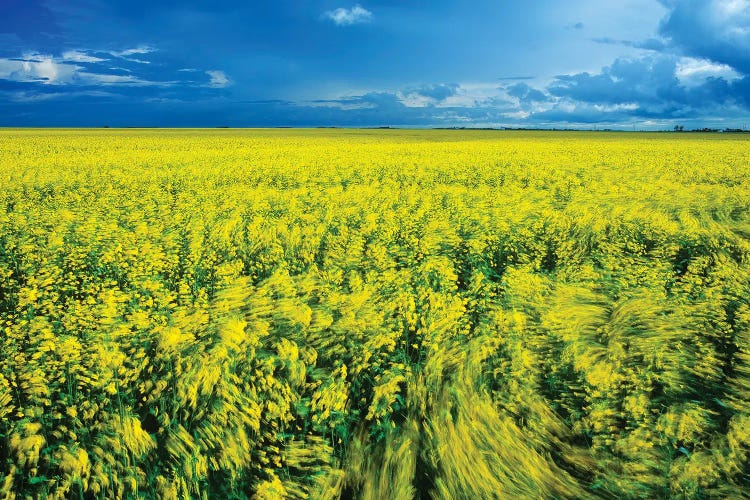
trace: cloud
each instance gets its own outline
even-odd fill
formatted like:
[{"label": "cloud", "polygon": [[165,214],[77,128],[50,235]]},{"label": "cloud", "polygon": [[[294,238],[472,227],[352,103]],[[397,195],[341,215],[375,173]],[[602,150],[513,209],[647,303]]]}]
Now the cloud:
[{"label": "cloud", "polygon": [[0,79],[15,82],[38,83],[44,85],[62,86],[67,85],[89,86],[106,85],[104,86],[117,85],[160,86],[170,85],[175,82],[160,82],[141,79],[135,76],[92,72],[87,71],[81,66],[65,62],[57,58],[47,55],[34,54],[22,59],[14,59],[0,58]]},{"label": "cloud", "polygon": [[158,51],[155,48],[147,45],[141,45],[134,48],[127,49],[120,51],[110,51],[109,54],[127,61],[142,64],[150,64],[150,61],[145,60],[140,58],[136,58],[130,57],[136,55],[144,55],[152,53]]},{"label": "cloud", "polygon": [[666,44],[661,40],[654,38],[650,38],[645,40],[635,42],[625,43],[626,44],[636,48],[653,51],[662,51],[666,48]]},{"label": "cloud", "polygon": [[45,101],[81,98],[92,98],[105,99],[119,97],[115,94],[110,92],[98,91],[62,92],[49,92],[41,93],[22,91],[6,92],[4,94],[10,102],[21,103],[32,103]]},{"label": "cloud", "polygon": [[338,8],[334,10],[325,12],[323,15],[324,18],[330,20],[335,24],[339,26],[346,26],[371,22],[373,20],[373,13],[358,4],[349,9],[345,8]]},{"label": "cloud", "polygon": [[140,46],[133,48],[120,51],[110,51],[110,54],[116,57],[126,58],[130,56],[148,54],[156,51],[156,49],[150,46],[146,45],[140,45]]},{"label": "cloud", "polygon": [[471,126],[475,125],[490,126],[500,123],[509,124],[518,120],[509,115],[518,112],[518,105],[502,96],[487,97],[486,89],[494,89],[497,93],[497,85],[491,83],[485,84],[469,83],[465,85],[438,83],[417,86],[395,91],[381,91],[375,90],[358,95],[292,104],[284,109],[294,111],[294,116],[300,119],[304,117],[313,118],[312,110],[317,110],[316,114],[322,122],[317,125],[330,123],[335,124],[372,126],[377,125],[416,126]]},{"label": "cloud", "polygon": [[561,75],[547,88],[552,95],[579,101],[598,104],[616,104],[638,102],[658,103],[667,98],[672,98],[678,81],[675,75],[677,60],[673,56],[646,57],[639,59],[618,59],[609,67],[605,67],[599,74],[591,74],[587,72],[570,75]]},{"label": "cloud", "polygon": [[514,107],[521,113],[517,117],[526,118],[530,113],[543,110],[549,107],[548,103],[552,102],[554,99],[543,91],[529,85],[523,82],[513,84],[498,88],[504,91],[510,99],[505,101],[506,103],[511,102]]},{"label": "cloud", "polygon": [[[21,83],[62,86],[96,86],[101,85],[108,86],[117,85],[140,86],[165,86],[174,85],[174,81],[154,81],[136,76],[115,74],[109,73],[112,69],[103,67],[99,64],[107,59],[95,57],[84,51],[67,51],[58,57],[47,54],[33,53],[28,53],[18,58],[0,58],[0,80]],[[80,66],[81,63],[89,64],[89,67]]]},{"label": "cloud", "polygon": [[321,99],[310,101],[308,104],[313,107],[334,108],[345,110],[354,110],[375,109],[379,108],[384,109],[401,109],[406,107],[398,93],[386,91],[372,91],[361,95],[347,96],[343,96],[337,99]]},{"label": "cloud", "polygon": [[208,86],[212,88],[222,88],[227,87],[231,83],[229,79],[226,74],[222,71],[218,70],[210,70],[205,72],[210,78]]},{"label": "cloud", "polygon": [[543,89],[514,85],[505,88],[509,96],[517,98],[522,109],[528,105],[529,96],[549,95],[547,102],[542,102],[524,119],[538,123],[610,123],[647,120],[654,124],[678,121],[722,120],[748,116],[750,112],[750,0],[659,0],[669,10],[659,26],[658,37],[638,41],[598,38],[592,41],[647,50],[648,54],[631,58],[620,58],[597,72],[586,72],[559,76]]},{"label": "cloud", "polygon": [[730,81],[740,78],[740,74],[736,72],[733,68],[725,64],[716,63],[706,59],[682,57],[677,64],[675,74],[683,85],[691,86],[703,83],[708,77],[721,78]]},{"label": "cloud", "polygon": [[460,86],[456,83],[438,83],[436,84],[420,85],[420,86],[406,91],[405,94],[408,95],[412,94],[438,102],[443,101],[450,97],[456,95]]},{"label": "cloud", "polygon": [[599,112],[603,123],[621,120],[644,119],[679,120],[712,117],[747,115],[750,110],[750,100],[747,92],[750,80],[733,71],[730,67],[702,59],[689,58],[668,54],[657,54],[635,59],[619,59],[598,73],[582,73],[558,76],[546,89],[556,100],[547,109],[534,115],[535,119],[543,118],[553,120],[569,115],[569,121],[584,123],[596,121],[596,117]]},{"label": "cloud", "polygon": [[518,99],[522,102],[544,102],[549,100],[549,96],[537,89],[532,87],[525,83],[517,83],[506,88],[506,92],[510,96]]},{"label": "cloud", "polygon": [[572,126],[586,126],[598,124],[618,124],[630,122],[636,119],[637,109],[636,105],[623,105],[609,106],[580,103],[562,103],[549,109],[531,113],[526,116],[526,121],[537,126],[552,127],[558,126],[562,123]]},{"label": "cloud", "polygon": [[599,38],[593,38],[592,41],[602,44],[613,45],[618,45],[652,51],[664,51],[667,47],[666,43],[662,40],[655,38],[651,38],[639,41],[621,40],[615,39],[608,37],[601,37]]},{"label": "cloud", "polygon": [[[141,66],[119,67],[125,61],[138,63],[147,61],[139,61],[121,56],[126,55],[149,53],[155,51],[149,46],[140,46],[132,49],[105,52],[83,49],[67,50],[58,55],[33,52],[28,52],[19,57],[0,57],[0,89],[14,85],[15,100],[29,102],[34,100],[33,95],[37,95],[39,100],[49,99],[43,89],[47,87],[68,88],[67,93],[72,96],[94,95],[90,89],[83,93],[84,89],[94,87],[115,87],[126,88],[151,87],[192,89],[205,88],[223,88],[230,85],[231,81],[223,71],[211,70],[204,72],[209,78],[197,78],[193,75],[202,71],[193,68],[173,69],[172,79],[166,79],[162,68],[157,72],[147,70]],[[115,55],[117,59],[107,59],[103,54]],[[60,88],[59,93],[65,92]]]},{"label": "cloud", "polygon": [[77,75],[78,83],[85,85],[102,85],[107,86],[118,85],[141,86],[168,86],[173,85],[177,82],[163,81],[151,81],[142,79],[132,75],[118,75],[112,74],[86,73],[82,72]]},{"label": "cloud", "polygon": [[90,54],[84,51],[78,50],[70,50],[62,53],[62,60],[66,61],[82,63],[96,63],[106,61],[107,59],[102,58],[90,55]]},{"label": "cloud", "polygon": [[670,128],[674,122],[697,127],[709,125],[721,127],[750,112],[750,78],[743,77],[729,67],[708,60],[663,53],[650,53],[640,57],[618,59],[599,71],[560,75],[547,85],[540,86],[517,80],[510,80],[506,83],[434,83],[386,91],[375,90],[358,95],[286,105],[282,107],[301,120],[318,116],[335,124],[358,125],[374,125],[481,126],[579,127],[600,124],[609,128],[634,123],[653,128]]},{"label": "cloud", "polygon": [[336,99],[321,99],[309,101],[309,104],[315,107],[323,107],[343,109],[347,110],[385,108],[391,109],[416,108],[443,106],[453,106],[447,102],[452,98],[458,96],[461,90],[460,85],[453,83],[439,83],[437,84],[426,84],[395,91],[388,91],[376,90],[359,95],[346,96]]},{"label": "cloud", "polygon": [[729,66],[745,74],[750,73],[750,0],[661,0],[670,11],[660,24],[659,33],[668,39],[673,47],[687,56],[705,59]]},{"label": "cloud", "polygon": [[31,53],[27,54],[20,58],[0,58],[0,79],[18,82],[37,82],[45,84],[62,84],[67,83],[73,80],[77,72],[83,68],[77,65],[61,63],[51,56],[47,55]]}]

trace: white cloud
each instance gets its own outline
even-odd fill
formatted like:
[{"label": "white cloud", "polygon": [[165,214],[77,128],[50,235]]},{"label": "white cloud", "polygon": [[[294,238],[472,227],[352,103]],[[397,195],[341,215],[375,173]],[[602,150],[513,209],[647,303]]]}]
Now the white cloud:
[{"label": "white cloud", "polygon": [[[167,85],[171,82],[153,82],[140,79],[134,76],[125,76],[99,73],[83,67],[76,63],[84,63],[95,64],[104,62],[109,60],[92,55],[90,51],[76,49],[64,51],[60,56],[37,53],[26,53],[17,58],[0,58],[0,79],[21,82],[38,82],[47,85],[64,85],[69,84],[92,85],[115,85],[119,84],[136,85]],[[146,46],[139,47],[122,51],[111,51],[110,54],[128,60],[147,64],[150,62],[124,58],[126,55],[150,53],[156,49]]]},{"label": "white cloud", "polygon": [[120,51],[112,51],[110,52],[113,56],[125,58],[134,55],[139,55],[151,53],[156,51],[156,49],[147,45],[142,45],[135,48],[128,49]]},{"label": "white cloud", "polygon": [[143,55],[151,53],[156,52],[157,49],[147,45],[140,45],[140,46],[133,48],[120,51],[110,51],[109,54],[127,61],[132,62],[143,64],[150,64],[150,61],[145,60],[131,57],[129,56],[138,55]]},{"label": "white cloud", "polygon": [[521,110],[513,112],[503,113],[503,116],[516,120],[524,120],[531,116],[531,113],[526,111]]},{"label": "white cloud", "polygon": [[370,22],[373,18],[373,13],[358,4],[351,8],[338,8],[334,10],[325,12],[323,17],[330,20],[339,26],[346,26]]},{"label": "white cloud", "polygon": [[396,94],[402,104],[408,107],[425,107],[430,106],[435,104],[435,100],[428,97],[419,94],[414,92],[397,92]]},{"label": "white cloud", "polygon": [[209,86],[213,88],[222,88],[226,87],[230,84],[230,80],[224,72],[219,70],[210,70],[205,72],[210,78]]},{"label": "white cloud", "polygon": [[29,103],[40,102],[50,100],[55,98],[60,94],[50,93],[38,93],[16,92],[12,92],[8,93],[3,93],[3,96],[12,102]]},{"label": "white cloud", "polygon": [[161,85],[169,85],[169,82],[154,82],[143,80],[131,75],[118,75],[108,74],[86,73],[79,73],[78,76],[81,82],[84,83],[94,85],[133,85],[138,86]]},{"label": "white cloud", "polygon": [[84,63],[97,63],[107,60],[99,57],[93,56],[83,51],[79,50],[70,50],[62,53],[62,59],[66,61]]},{"label": "white cloud", "polygon": [[688,86],[704,84],[706,78],[710,77],[723,78],[730,81],[740,78],[740,74],[736,72],[733,68],[727,65],[713,62],[707,59],[687,57],[682,57],[677,64],[675,72],[681,83]]},{"label": "white cloud", "polygon": [[98,97],[102,98],[111,97],[115,97],[118,95],[109,92],[99,91],[67,92],[60,92],[38,93],[18,91],[20,92],[11,92],[3,94],[8,100],[14,102],[27,103],[47,101],[56,99],[85,96],[86,97]]},{"label": "white cloud", "polygon": [[346,97],[341,100],[332,100],[314,101],[305,103],[305,106],[312,108],[333,108],[345,111],[359,110],[374,109],[378,106],[372,103],[355,102],[351,102]]},{"label": "white cloud", "polygon": [[746,11],[750,6],[750,1],[746,0],[719,0],[714,3],[714,10],[724,17],[733,17]]},{"label": "white cloud", "polygon": [[68,83],[74,79],[76,73],[83,68],[77,65],[61,63],[51,56],[33,53],[25,55],[21,58],[16,59],[0,58],[0,79],[22,82],[40,82],[46,84],[61,84]]},{"label": "white cloud", "polygon": [[46,85],[88,85],[95,86],[100,85],[161,86],[172,85],[176,82],[157,82],[146,80],[130,75],[119,75],[94,72],[72,62],[94,62],[92,61],[85,61],[78,57],[79,53],[73,54],[66,52],[60,57],[36,53],[29,53],[20,58],[0,58],[0,79],[18,82],[37,82]]},{"label": "white cloud", "polygon": [[[180,78],[170,81],[154,81],[144,77],[136,70],[112,66],[117,61],[91,55],[106,53],[112,54],[123,60],[131,60],[122,55],[153,52],[150,47],[142,46],[137,48],[120,51],[104,52],[79,49],[64,51],[60,56],[32,52],[26,53],[19,57],[9,58],[0,57],[0,80],[56,86],[109,87],[119,86],[124,87],[168,87],[179,85],[192,87],[203,86],[214,88],[222,88],[230,85],[231,81],[223,71],[213,70],[204,72],[210,77],[209,83],[200,83],[192,80],[184,81]],[[198,72],[198,69],[184,68],[188,72]],[[136,62],[149,63],[148,61],[132,60]]]}]

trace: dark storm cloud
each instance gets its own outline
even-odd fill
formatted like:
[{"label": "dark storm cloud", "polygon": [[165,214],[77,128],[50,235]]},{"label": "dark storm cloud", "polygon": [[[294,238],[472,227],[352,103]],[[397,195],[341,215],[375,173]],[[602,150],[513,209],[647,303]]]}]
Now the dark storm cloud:
[{"label": "dark storm cloud", "polygon": [[745,74],[750,73],[750,0],[663,0],[663,4],[671,9],[660,25],[660,34],[669,40],[674,47],[689,56],[704,58],[720,63],[728,65]]},{"label": "dark storm cloud", "polygon": [[455,95],[460,87],[458,84],[452,83],[446,84],[433,84],[423,85],[415,88],[407,90],[407,92],[412,93],[438,101],[443,101],[446,99]]},{"label": "dark storm cloud", "polygon": [[544,102],[549,100],[549,96],[537,89],[532,87],[525,83],[518,83],[505,88],[507,94],[518,99],[523,102]]}]

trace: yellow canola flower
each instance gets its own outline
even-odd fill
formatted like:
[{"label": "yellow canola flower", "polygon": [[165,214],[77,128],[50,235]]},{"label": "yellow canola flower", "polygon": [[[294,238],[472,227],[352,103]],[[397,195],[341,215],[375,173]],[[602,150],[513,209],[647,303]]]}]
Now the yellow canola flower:
[{"label": "yellow canola flower", "polygon": [[739,498],[745,495],[750,405],[750,221],[750,152],[745,134],[643,134],[473,130],[60,130],[2,129],[0,133],[0,427],[8,453],[0,467],[0,497],[289,498],[495,498],[667,498]]}]

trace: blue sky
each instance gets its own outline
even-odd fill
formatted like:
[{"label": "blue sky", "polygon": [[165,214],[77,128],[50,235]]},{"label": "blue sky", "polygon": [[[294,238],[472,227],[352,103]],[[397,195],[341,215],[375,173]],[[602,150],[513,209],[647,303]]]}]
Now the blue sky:
[{"label": "blue sky", "polygon": [[0,126],[490,126],[667,129],[678,123],[688,127],[750,127],[750,0],[581,0],[477,1],[363,0],[359,3],[339,0],[212,1],[180,0],[0,0]]}]

